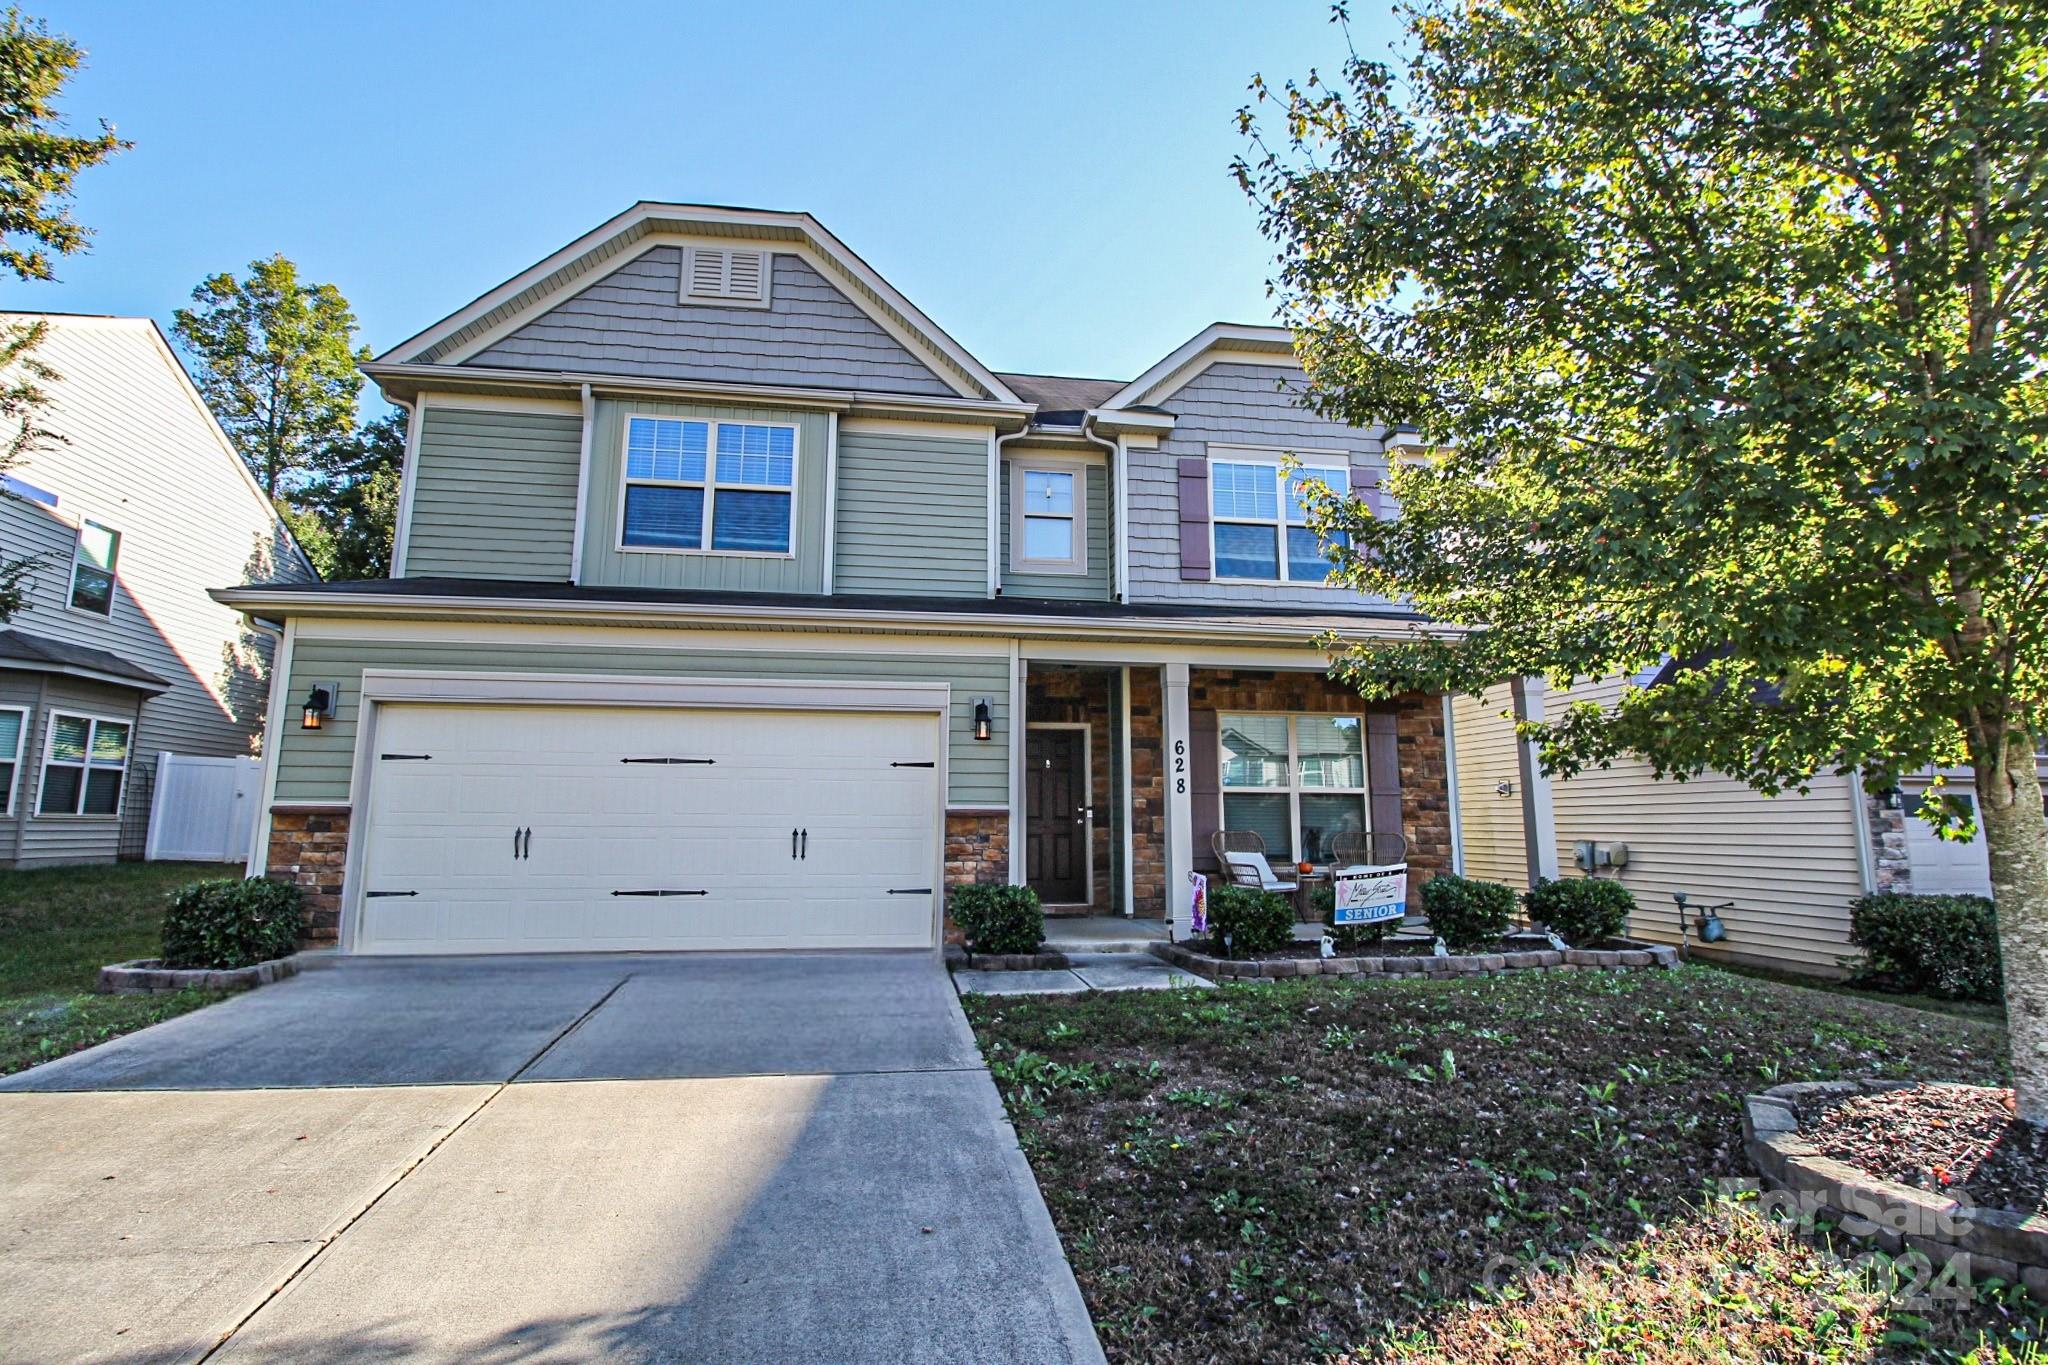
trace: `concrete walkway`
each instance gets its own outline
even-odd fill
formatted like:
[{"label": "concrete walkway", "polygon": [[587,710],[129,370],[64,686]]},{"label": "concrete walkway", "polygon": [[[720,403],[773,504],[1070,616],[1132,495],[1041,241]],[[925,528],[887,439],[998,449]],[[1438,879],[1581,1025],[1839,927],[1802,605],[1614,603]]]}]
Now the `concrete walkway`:
[{"label": "concrete walkway", "polygon": [[1092,990],[1113,991],[1147,989],[1213,989],[1212,982],[1177,969],[1151,953],[1108,952],[1104,953],[1068,953],[1068,968],[1012,971],[957,969],[953,972],[954,987],[963,994],[1013,995],[1077,993]]},{"label": "concrete walkway", "polygon": [[0,1298],[0,1353],[11,1359],[109,1360],[406,1358],[1094,1362],[1102,1357],[1049,1219],[940,966],[927,955],[345,961],[0,1082]]}]

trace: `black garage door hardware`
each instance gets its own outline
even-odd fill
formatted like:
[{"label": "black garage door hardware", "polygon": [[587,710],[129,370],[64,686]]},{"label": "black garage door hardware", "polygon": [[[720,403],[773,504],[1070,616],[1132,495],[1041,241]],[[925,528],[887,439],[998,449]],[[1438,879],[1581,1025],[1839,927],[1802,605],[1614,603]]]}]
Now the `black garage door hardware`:
[{"label": "black garage door hardware", "polygon": [[716,760],[708,758],[658,757],[624,757],[619,761],[623,764],[678,765],[714,765]]},{"label": "black garage door hardware", "polygon": [[610,893],[613,897],[659,897],[704,896],[708,895],[708,890],[654,889],[643,890],[615,890]]}]

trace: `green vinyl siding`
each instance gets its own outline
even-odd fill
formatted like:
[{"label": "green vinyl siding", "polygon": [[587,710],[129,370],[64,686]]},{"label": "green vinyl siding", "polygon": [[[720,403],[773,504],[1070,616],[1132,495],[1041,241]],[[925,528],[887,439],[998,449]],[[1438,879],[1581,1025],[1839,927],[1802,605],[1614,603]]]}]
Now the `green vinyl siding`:
[{"label": "green vinyl siding", "polygon": [[[757,407],[728,407],[634,399],[597,402],[580,582],[587,585],[758,592],[813,593],[823,592],[826,463],[829,440],[828,417],[817,412]],[[793,425],[797,427],[795,500],[792,528],[793,556],[740,555],[711,552],[654,552],[621,548],[619,525],[623,494],[622,450],[627,417],[633,415]]]},{"label": "green vinyl siding", "polygon": [[569,413],[437,407],[429,396],[421,418],[404,575],[481,578],[563,582],[570,576],[581,440],[581,415]]},{"label": "green vinyl siding", "polygon": [[[280,727],[276,796],[277,801],[348,801],[363,669],[387,669],[539,672],[705,678],[746,677],[856,681],[945,681],[952,687],[949,733],[949,805],[1007,805],[1008,659],[1002,656],[906,656],[886,653],[750,652],[635,647],[576,643],[573,629],[564,628],[561,643],[492,643],[295,638],[286,697],[303,697],[317,680],[340,682],[336,717],[316,732],[288,723]],[[975,697],[991,698],[995,734],[986,742],[973,738],[972,702]]]},{"label": "green vinyl siding", "polygon": [[988,444],[985,440],[916,436],[887,432],[841,431],[837,476],[836,593],[986,598],[987,591]]},{"label": "green vinyl siding", "polygon": [[1086,526],[1086,573],[1076,574],[1010,573],[1011,506],[1010,501],[1011,468],[1007,460],[1002,467],[1000,482],[1003,502],[1000,528],[1001,582],[1003,595],[1025,598],[1102,601],[1110,597],[1110,545],[1109,526],[1113,513],[1109,499],[1107,468],[1095,463],[1087,468],[1085,486]]}]

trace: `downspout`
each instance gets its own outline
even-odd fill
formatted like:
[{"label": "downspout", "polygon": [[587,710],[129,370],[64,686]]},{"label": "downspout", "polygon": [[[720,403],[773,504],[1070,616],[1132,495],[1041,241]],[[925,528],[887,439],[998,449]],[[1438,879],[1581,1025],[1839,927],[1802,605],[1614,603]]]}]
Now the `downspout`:
[{"label": "downspout", "polygon": [[990,516],[992,531],[990,538],[991,571],[989,597],[1001,596],[1003,575],[1007,573],[1007,562],[1001,562],[1002,527],[997,524],[1002,516],[1002,497],[1005,485],[1001,470],[1004,444],[1031,434],[1031,424],[1028,417],[1025,426],[1017,432],[996,437],[992,447],[990,502]]},{"label": "downspout", "polygon": [[416,487],[418,455],[421,439],[421,426],[425,404],[423,398],[417,398],[412,402],[387,398],[393,406],[405,412],[407,437],[402,459],[399,499],[395,515],[394,536],[388,577],[394,579],[402,577],[409,546],[412,508]]},{"label": "downspout", "polygon": [[[1089,425],[1098,415],[1093,409],[1083,415],[1080,432],[1083,438],[1104,448],[1107,453],[1107,472],[1111,477],[1104,481],[1113,488],[1117,487],[1116,476],[1120,469],[1118,443],[1090,432]],[[1113,512],[1113,519],[1106,523],[1106,532],[1116,538],[1114,544],[1120,544],[1124,529],[1120,523],[1125,511],[1118,501]],[[1111,585],[1111,599],[1119,601],[1123,599],[1123,586],[1116,571],[1114,550],[1111,552],[1112,563],[1105,566]]]}]

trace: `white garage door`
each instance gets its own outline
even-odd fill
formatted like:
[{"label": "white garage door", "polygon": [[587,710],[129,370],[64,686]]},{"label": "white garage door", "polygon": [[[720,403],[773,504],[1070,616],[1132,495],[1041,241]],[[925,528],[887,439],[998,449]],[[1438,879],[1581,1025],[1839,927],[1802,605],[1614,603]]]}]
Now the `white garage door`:
[{"label": "white garage door", "polygon": [[467,953],[601,950],[927,947],[934,941],[939,722],[935,716],[774,711],[391,705],[382,710],[375,739],[356,951],[372,953]]},{"label": "white garage door", "polygon": [[[1987,896],[1991,894],[1988,860],[1981,823],[1968,843],[1943,839],[1917,815],[1922,793],[1910,792],[1906,799],[1905,834],[1913,891],[1919,894],[1965,894]],[[1974,805],[1974,793],[1949,789],[1946,794]]]}]

